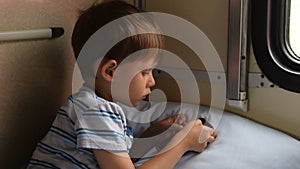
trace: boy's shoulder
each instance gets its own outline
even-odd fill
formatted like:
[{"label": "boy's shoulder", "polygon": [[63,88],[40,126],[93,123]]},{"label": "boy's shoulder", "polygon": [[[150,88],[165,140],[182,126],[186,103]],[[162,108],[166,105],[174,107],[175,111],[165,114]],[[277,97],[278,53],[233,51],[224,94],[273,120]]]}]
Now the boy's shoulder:
[{"label": "boy's shoulder", "polygon": [[75,106],[79,107],[84,110],[95,109],[108,110],[116,112],[118,112],[122,111],[122,108],[116,103],[108,101],[96,95],[96,93],[90,88],[86,86],[82,86],[78,92],[69,97],[69,99],[71,99],[74,105]]}]

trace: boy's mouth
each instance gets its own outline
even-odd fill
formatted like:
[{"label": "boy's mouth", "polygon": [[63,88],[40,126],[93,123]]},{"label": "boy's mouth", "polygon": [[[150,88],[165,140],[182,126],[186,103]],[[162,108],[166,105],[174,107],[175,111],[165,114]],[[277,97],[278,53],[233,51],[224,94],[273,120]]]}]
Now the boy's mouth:
[{"label": "boy's mouth", "polygon": [[144,95],[142,98],[143,100],[147,98],[150,94],[151,93]]}]

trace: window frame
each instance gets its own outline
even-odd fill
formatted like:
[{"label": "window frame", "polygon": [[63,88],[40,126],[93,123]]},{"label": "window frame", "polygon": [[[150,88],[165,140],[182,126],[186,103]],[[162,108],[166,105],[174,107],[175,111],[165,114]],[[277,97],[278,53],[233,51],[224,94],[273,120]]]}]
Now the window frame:
[{"label": "window frame", "polygon": [[300,93],[300,60],[298,60],[295,54],[292,50],[289,44],[289,39],[288,35],[289,31],[289,18],[290,0],[252,0],[251,32],[252,36],[252,44],[254,55],[256,59],[257,63],[261,70],[264,75],[273,83],[281,88],[294,92]]}]

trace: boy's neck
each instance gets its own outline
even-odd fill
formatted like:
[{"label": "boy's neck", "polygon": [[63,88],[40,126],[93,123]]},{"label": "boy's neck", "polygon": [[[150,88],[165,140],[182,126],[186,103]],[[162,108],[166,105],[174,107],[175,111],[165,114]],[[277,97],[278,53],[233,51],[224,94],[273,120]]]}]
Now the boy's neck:
[{"label": "boy's neck", "polygon": [[113,101],[112,97],[111,96],[110,87],[110,83],[106,82],[105,81],[98,78],[93,80],[92,78],[86,78],[85,81],[86,86],[87,86],[93,90],[97,96],[98,96],[108,101]]}]

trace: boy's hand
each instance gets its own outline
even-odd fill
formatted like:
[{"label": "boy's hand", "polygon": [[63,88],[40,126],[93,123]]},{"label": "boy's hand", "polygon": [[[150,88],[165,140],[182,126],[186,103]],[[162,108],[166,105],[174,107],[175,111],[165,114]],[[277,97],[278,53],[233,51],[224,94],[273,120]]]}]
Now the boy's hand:
[{"label": "boy's hand", "polygon": [[[195,120],[195,121],[188,124],[185,128],[190,130],[188,132],[188,133],[186,136],[185,141],[187,144],[189,148],[188,149],[192,151],[201,152],[207,147],[207,144],[214,141],[218,134],[215,130],[209,127],[203,125],[201,121],[199,120]],[[191,125],[190,128],[188,125]]]},{"label": "boy's hand", "polygon": [[[156,142],[162,143],[164,141],[172,138],[171,142],[177,142],[176,145],[180,139],[182,142],[184,144],[188,151],[192,151],[201,152],[206,148],[208,143],[214,141],[218,134],[215,130],[209,127],[203,125],[201,121],[198,119],[194,121],[187,123],[185,115],[175,115],[160,121],[154,123],[143,133],[141,137],[144,138],[151,137],[155,137]],[[172,146],[172,143],[168,146]],[[169,130],[166,132],[164,131]],[[163,148],[164,146],[160,147]]]},{"label": "boy's hand", "polygon": [[173,137],[170,143],[167,148],[173,147],[177,145],[178,143],[182,145],[186,151],[190,151],[201,152],[206,148],[208,143],[214,141],[218,134],[214,129],[208,127],[203,125],[201,121],[198,119],[188,123],[184,128]]},{"label": "boy's hand", "polygon": [[[140,136],[143,138],[158,136],[158,135],[163,133],[165,131],[170,128],[171,133],[177,132],[178,131],[183,128],[183,127],[186,123],[186,117],[183,115],[175,115],[173,116],[172,116],[160,121],[155,122]],[[167,133],[169,133],[168,131]]]},{"label": "boy's hand", "polygon": [[152,123],[152,124],[141,136],[141,138],[148,138],[152,137],[149,141],[141,139],[135,141],[132,148],[130,153],[133,158],[132,159],[133,163],[140,159],[135,157],[136,156],[140,157],[142,156],[146,153],[155,145],[158,149],[162,149],[177,132],[182,129],[186,122],[186,119],[184,115],[174,115],[163,120]]}]

